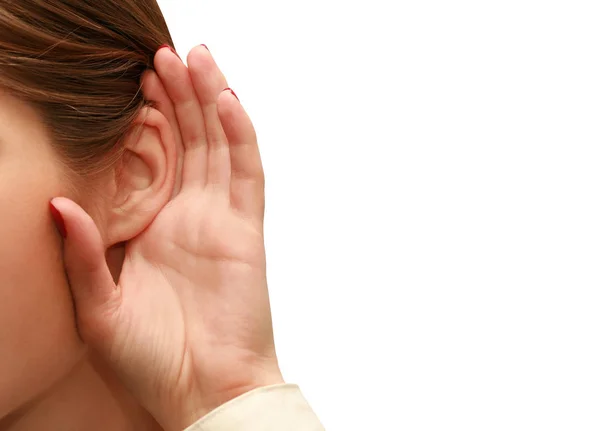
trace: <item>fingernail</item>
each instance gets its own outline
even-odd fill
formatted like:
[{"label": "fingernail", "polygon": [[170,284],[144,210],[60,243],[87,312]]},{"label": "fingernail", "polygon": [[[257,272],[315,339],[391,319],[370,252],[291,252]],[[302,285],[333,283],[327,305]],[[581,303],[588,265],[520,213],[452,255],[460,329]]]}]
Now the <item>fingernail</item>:
[{"label": "fingernail", "polygon": [[168,44],[164,44],[160,46],[157,51],[164,48],[168,48],[176,55],[180,58],[179,55],[173,47]]},{"label": "fingernail", "polygon": [[235,92],[230,88],[227,88],[223,91],[230,91],[236,98],[239,102],[239,99]]},{"label": "fingernail", "polygon": [[210,51],[207,46],[208,45],[202,44],[200,45],[204,47],[209,51],[210,53]]},{"label": "fingernail", "polygon": [[57,229],[63,238],[66,239],[67,237],[67,233],[65,223],[63,218],[61,214],[52,203],[51,201],[49,204],[50,207],[50,211],[55,223]]}]

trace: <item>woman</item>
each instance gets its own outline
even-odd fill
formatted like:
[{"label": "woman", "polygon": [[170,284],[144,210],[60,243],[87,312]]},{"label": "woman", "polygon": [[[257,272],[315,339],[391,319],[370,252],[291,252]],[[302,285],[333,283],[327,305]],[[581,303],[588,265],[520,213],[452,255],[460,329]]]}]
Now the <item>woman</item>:
[{"label": "woman", "polygon": [[186,430],[322,429],[296,386],[284,384],[275,354],[266,279],[263,234],[264,180],[254,128],[205,47],[199,46],[188,55],[188,70],[172,49],[157,49],[173,42],[155,0],[0,0],[0,233],[0,430]]}]

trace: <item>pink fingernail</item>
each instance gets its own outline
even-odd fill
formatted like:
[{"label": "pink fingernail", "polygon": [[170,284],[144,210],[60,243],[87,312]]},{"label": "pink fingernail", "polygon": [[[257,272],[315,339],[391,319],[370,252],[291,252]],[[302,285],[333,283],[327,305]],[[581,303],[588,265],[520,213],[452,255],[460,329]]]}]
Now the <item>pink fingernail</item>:
[{"label": "pink fingernail", "polygon": [[236,98],[239,102],[239,99],[235,92],[230,88],[227,88],[223,91],[230,91]]},{"label": "pink fingernail", "polygon": [[157,49],[159,50],[167,47],[176,55],[181,59],[179,55],[173,47],[168,44],[163,44]]},{"label": "pink fingernail", "polygon": [[210,51],[206,45],[205,44],[201,44],[201,46],[205,47],[209,52],[210,52]]}]

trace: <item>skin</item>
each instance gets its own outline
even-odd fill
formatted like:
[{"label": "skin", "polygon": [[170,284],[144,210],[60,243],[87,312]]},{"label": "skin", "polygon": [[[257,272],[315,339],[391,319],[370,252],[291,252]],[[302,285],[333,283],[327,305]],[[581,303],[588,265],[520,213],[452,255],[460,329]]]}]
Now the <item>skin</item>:
[{"label": "skin", "polygon": [[[52,152],[49,138],[35,112],[26,105],[4,93],[0,93],[0,198],[3,202],[0,217],[1,232],[0,257],[0,338],[0,388],[0,418],[48,388],[69,372],[82,358],[84,351],[76,333],[72,302],[61,262],[60,241],[47,215],[47,202],[51,197],[64,192],[64,178]],[[28,270],[34,261],[36,271]]]},{"label": "skin", "polygon": [[[69,184],[38,117],[26,106],[3,95],[0,104],[0,196],[10,209],[1,213],[3,240],[0,250],[0,281],[5,299],[0,306],[0,340],[0,350],[13,353],[0,356],[0,430],[90,429],[90,423],[99,430],[159,429],[181,430],[222,404],[252,389],[283,382],[275,353],[267,288],[263,232],[264,200],[264,178],[255,133],[247,114],[227,87],[225,79],[206,49],[198,46],[188,56],[189,71],[169,49],[160,50],[155,59],[156,72],[147,73],[143,80],[144,95],[158,105],[141,113],[135,130],[124,142],[129,157],[123,160],[118,174],[110,173],[93,186],[105,194],[76,195],[77,185]],[[61,242],[49,219],[47,203],[51,200],[64,219],[68,236]],[[26,270],[35,262],[36,271]]]}]

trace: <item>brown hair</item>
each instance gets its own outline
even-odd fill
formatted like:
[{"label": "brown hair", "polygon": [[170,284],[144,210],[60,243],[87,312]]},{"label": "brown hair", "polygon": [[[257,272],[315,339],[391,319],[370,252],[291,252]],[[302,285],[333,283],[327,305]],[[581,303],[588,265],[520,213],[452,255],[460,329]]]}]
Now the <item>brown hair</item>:
[{"label": "brown hair", "polygon": [[0,0],[0,87],[37,108],[47,126],[57,150],[75,174],[92,175],[111,165],[121,156],[120,140],[128,133],[135,118],[146,103],[141,92],[140,79],[144,71],[152,67],[154,54],[163,43],[174,46],[169,31],[156,0]]}]

